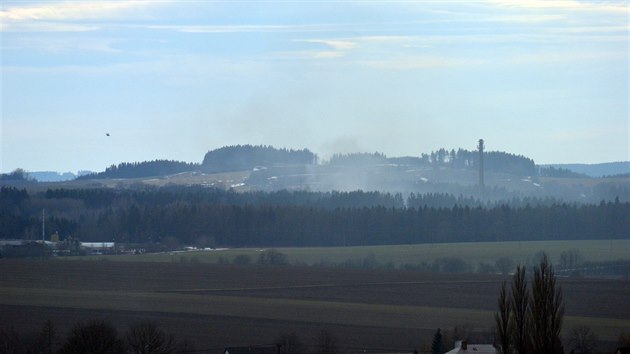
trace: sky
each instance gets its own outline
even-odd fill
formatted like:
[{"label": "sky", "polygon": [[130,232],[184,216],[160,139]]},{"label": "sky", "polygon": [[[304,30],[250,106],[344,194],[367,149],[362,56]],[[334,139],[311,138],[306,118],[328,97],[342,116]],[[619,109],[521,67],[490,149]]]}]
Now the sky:
[{"label": "sky", "polygon": [[447,1],[217,1],[187,0],[47,1],[3,0],[0,14],[2,59],[1,84],[0,173],[22,168],[28,171],[101,171],[112,164],[160,159],[200,162],[207,151],[228,145],[249,144],[312,150],[325,160],[334,153],[380,152],[390,156],[417,156],[443,147],[473,149],[482,137],[488,151],[504,151],[529,157],[537,163],[595,163],[630,160],[629,137],[628,45],[629,9],[626,1],[523,0]]}]

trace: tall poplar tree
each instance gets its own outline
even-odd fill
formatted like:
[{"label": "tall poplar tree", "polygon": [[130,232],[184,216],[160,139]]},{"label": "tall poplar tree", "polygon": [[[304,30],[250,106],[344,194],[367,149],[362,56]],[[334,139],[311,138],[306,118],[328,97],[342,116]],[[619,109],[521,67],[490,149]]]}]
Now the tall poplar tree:
[{"label": "tall poplar tree", "polygon": [[551,265],[546,255],[544,255],[542,261],[534,270],[532,285],[532,296],[530,302],[531,331],[530,332],[532,351],[536,353],[549,354],[564,353],[560,339],[560,334],[564,312],[562,289],[556,286],[556,279]]},{"label": "tall poplar tree", "polygon": [[512,340],[514,351],[518,354],[524,354],[528,353],[528,345],[529,339],[527,334],[529,303],[530,294],[528,288],[525,271],[525,267],[518,265],[512,281],[511,292],[511,305],[513,325],[512,332]]},{"label": "tall poplar tree", "polygon": [[499,312],[495,314],[495,319],[497,330],[497,334],[499,338],[500,350],[502,354],[512,354],[512,338],[511,333],[513,324],[512,317],[511,299],[508,297],[506,284],[505,280],[502,284],[498,301]]}]

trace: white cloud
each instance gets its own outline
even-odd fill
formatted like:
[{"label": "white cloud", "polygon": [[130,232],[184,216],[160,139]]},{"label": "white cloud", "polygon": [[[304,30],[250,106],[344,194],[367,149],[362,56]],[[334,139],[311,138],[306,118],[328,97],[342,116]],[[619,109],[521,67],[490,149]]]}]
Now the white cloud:
[{"label": "white cloud", "polygon": [[310,39],[308,40],[299,40],[299,42],[303,42],[319,44],[323,44],[337,50],[348,50],[356,48],[358,46],[356,42],[348,40],[328,39]]},{"label": "white cloud", "polygon": [[66,21],[71,20],[98,19],[115,17],[123,11],[142,8],[155,3],[155,1],[143,0],[121,0],[119,1],[71,1],[52,3],[48,3],[34,6],[18,7],[12,7],[0,12],[0,19],[4,20],[15,21],[50,20]]},{"label": "white cloud", "polygon": [[478,65],[486,63],[483,59],[475,59],[429,56],[409,56],[408,57],[404,57],[374,60],[368,60],[360,61],[359,63],[370,68],[384,70],[414,70],[434,68],[441,68],[461,66]]},{"label": "white cloud", "polygon": [[341,51],[327,50],[320,51],[312,50],[302,50],[298,51],[279,51],[274,53],[271,56],[272,59],[287,60],[303,60],[324,59],[328,59],[341,58],[345,56],[345,52]]},{"label": "white cloud", "polygon": [[546,14],[544,15],[507,15],[492,17],[483,18],[478,21],[483,22],[485,21],[490,22],[496,22],[519,23],[532,23],[547,22],[563,20],[567,17],[566,16],[560,15],[552,15]]},{"label": "white cloud", "polygon": [[116,42],[114,39],[100,38],[73,38],[69,36],[57,36],[53,38],[47,38],[33,37],[29,36],[12,40],[11,42],[4,45],[3,49],[8,50],[17,50],[26,49],[33,50],[40,52],[56,54],[61,53],[71,53],[77,50],[83,52],[110,53],[108,54],[119,53],[123,51],[113,48]]},{"label": "white cloud", "polygon": [[120,0],[118,1],[81,1],[47,2],[37,5],[8,7],[0,11],[0,31],[5,32],[82,32],[98,30],[102,26],[95,24],[88,24],[76,23],[77,21],[117,19],[125,15],[130,11],[139,10],[155,4],[163,4],[168,1],[144,0]]},{"label": "white cloud", "polygon": [[313,32],[334,31],[344,26],[342,25],[313,24],[309,25],[293,25],[295,24],[281,25],[265,24],[263,25],[155,25],[143,26],[143,28],[162,30],[170,30],[187,33],[243,33],[266,32],[274,33],[275,32]]},{"label": "white cloud", "polygon": [[5,32],[9,31],[18,32],[86,32],[98,30],[102,27],[95,25],[72,24],[64,23],[38,22],[24,22],[12,23],[2,22],[0,25],[0,31]]},{"label": "white cloud", "polygon": [[550,9],[569,10],[592,11],[600,11],[622,13],[628,13],[628,3],[625,1],[607,2],[601,1],[590,1],[562,0],[489,0],[488,3],[506,7],[537,9]]}]

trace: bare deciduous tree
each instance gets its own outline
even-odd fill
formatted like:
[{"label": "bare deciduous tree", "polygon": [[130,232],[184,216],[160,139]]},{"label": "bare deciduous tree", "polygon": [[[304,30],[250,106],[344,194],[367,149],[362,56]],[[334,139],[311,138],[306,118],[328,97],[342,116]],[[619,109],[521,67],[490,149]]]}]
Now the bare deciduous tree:
[{"label": "bare deciduous tree", "polygon": [[533,352],[544,354],[554,354],[563,352],[560,336],[564,311],[562,292],[561,288],[556,286],[556,279],[551,265],[546,255],[543,255],[542,261],[534,270],[532,285],[532,296],[530,302],[530,322],[531,326],[530,337]]},{"label": "bare deciduous tree", "polygon": [[329,331],[325,329],[319,332],[318,339],[318,354],[334,354],[338,353],[337,344],[337,340],[335,336]]},{"label": "bare deciduous tree", "polygon": [[127,332],[126,339],[130,349],[133,353],[140,354],[165,354],[174,353],[176,348],[174,336],[167,334],[163,331],[153,322],[145,321],[132,325]]},{"label": "bare deciduous tree", "polygon": [[124,352],[124,344],[123,340],[119,339],[115,328],[110,323],[103,321],[92,321],[85,324],[79,324],[75,325],[59,353],[68,354],[84,354],[89,353],[110,354],[118,354]]},{"label": "bare deciduous tree", "polygon": [[52,321],[48,320],[43,324],[41,331],[39,335],[39,339],[38,341],[40,346],[41,352],[45,353],[52,354],[54,350],[55,344],[57,341],[57,334],[56,329]]},{"label": "bare deciduous tree", "polygon": [[289,334],[284,334],[279,337],[275,340],[275,344],[279,347],[279,353],[284,354],[299,354],[304,352],[304,347],[298,336],[294,333],[287,333]]},{"label": "bare deciduous tree", "polygon": [[518,265],[513,278],[511,289],[511,304],[513,325],[512,338],[513,347],[516,353],[520,354],[524,354],[528,352],[527,320],[529,305],[529,298],[530,296],[525,275],[525,267]]},{"label": "bare deciduous tree", "polygon": [[499,312],[495,314],[495,319],[498,338],[499,338],[500,350],[502,354],[512,354],[512,340],[511,335],[512,331],[511,327],[513,326],[512,315],[511,302],[506,289],[506,283],[505,280],[502,284],[498,301]]},{"label": "bare deciduous tree", "polygon": [[579,326],[573,328],[570,333],[569,338],[569,344],[572,350],[576,354],[592,354],[596,353],[597,349],[597,337],[588,326]]}]

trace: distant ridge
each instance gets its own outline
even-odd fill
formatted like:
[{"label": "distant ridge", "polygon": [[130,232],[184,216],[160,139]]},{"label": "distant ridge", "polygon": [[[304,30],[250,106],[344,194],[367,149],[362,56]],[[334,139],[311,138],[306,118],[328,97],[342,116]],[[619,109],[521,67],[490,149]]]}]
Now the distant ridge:
[{"label": "distant ridge", "polygon": [[28,176],[33,178],[39,182],[55,182],[68,181],[87,174],[94,173],[90,171],[80,171],[76,174],[72,172],[68,172],[44,171],[36,171],[34,172],[27,172]]},{"label": "distant ridge", "polygon": [[540,165],[546,167],[563,168],[578,173],[584,174],[591,177],[598,177],[619,175],[628,174],[630,173],[630,161],[623,162],[614,162],[594,164],[556,164]]}]

